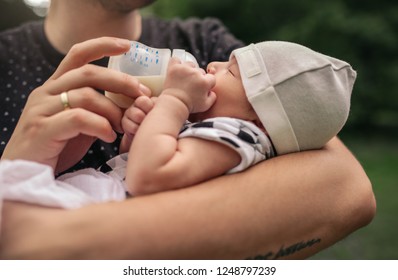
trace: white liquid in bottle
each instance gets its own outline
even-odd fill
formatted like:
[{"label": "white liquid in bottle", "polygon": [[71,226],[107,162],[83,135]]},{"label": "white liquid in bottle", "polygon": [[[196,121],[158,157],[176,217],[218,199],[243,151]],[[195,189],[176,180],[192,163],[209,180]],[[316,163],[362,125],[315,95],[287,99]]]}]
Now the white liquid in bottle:
[{"label": "white liquid in bottle", "polygon": [[[152,96],[159,96],[162,91],[165,77],[163,76],[135,76],[139,81],[150,89],[152,93]],[[133,103],[135,99],[124,95],[110,92],[105,92],[105,96],[106,96],[112,100],[115,104],[122,108],[126,108],[130,107]]]},{"label": "white liquid in bottle", "polygon": [[[122,55],[111,57],[109,63],[108,67],[131,75],[138,79],[143,84],[149,88],[152,92],[152,96],[159,96],[162,91],[166,73],[168,62],[171,56],[171,50],[167,49],[160,49],[152,48],[138,42],[132,41],[130,51]],[[127,108],[133,104],[135,98],[128,97],[124,95],[105,91],[105,95],[113,101],[117,105],[122,108]],[[180,49],[174,49],[172,55],[181,59],[181,61],[190,61],[194,63],[198,66],[196,60],[191,54]]]},{"label": "white liquid in bottle", "polygon": [[152,92],[152,96],[159,96],[163,89],[163,86],[165,78],[164,76],[136,76],[137,79],[143,84],[149,88]]}]

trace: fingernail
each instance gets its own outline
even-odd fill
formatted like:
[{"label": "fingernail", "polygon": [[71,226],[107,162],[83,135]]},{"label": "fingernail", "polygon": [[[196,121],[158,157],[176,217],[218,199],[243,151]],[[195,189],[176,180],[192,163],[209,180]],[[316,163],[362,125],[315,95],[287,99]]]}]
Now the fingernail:
[{"label": "fingernail", "polygon": [[139,85],[139,89],[144,95],[149,96],[151,96],[152,93],[150,89],[144,85],[142,84]]},{"label": "fingernail", "polygon": [[130,41],[126,39],[120,38],[115,38],[115,41],[120,45],[124,47],[130,47]]},{"label": "fingernail", "polygon": [[114,139],[111,141],[115,141],[117,137],[117,136],[116,132],[112,130],[111,134],[111,138]]}]

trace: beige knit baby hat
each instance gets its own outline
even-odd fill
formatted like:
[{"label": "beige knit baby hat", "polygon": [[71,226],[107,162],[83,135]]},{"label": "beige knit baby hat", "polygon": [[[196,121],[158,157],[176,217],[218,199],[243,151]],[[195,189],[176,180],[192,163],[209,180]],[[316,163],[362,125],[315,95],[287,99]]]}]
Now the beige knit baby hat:
[{"label": "beige knit baby hat", "polygon": [[248,99],[268,133],[273,143],[278,155],[305,150],[321,148],[334,136],[340,131],[348,118],[352,88],[357,75],[348,63],[322,54],[300,45],[294,43],[277,41],[269,41],[254,44],[235,50],[231,55],[236,57],[243,83]]}]

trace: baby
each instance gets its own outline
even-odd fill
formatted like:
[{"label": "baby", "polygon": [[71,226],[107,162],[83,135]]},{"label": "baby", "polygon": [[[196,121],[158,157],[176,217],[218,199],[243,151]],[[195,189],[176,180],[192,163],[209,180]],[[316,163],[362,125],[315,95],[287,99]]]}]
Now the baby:
[{"label": "baby", "polygon": [[[250,45],[236,50],[232,53],[228,62],[213,62],[208,65],[207,74],[191,65],[175,59],[170,62],[162,94],[158,98],[155,103],[147,97],[140,97],[125,113],[122,124],[126,132],[120,150],[129,150],[127,166],[122,172],[126,177],[127,191],[135,195],[145,194],[189,186],[222,174],[242,171],[252,165],[276,155],[321,148],[340,131],[347,119],[349,113],[351,92],[357,73],[345,62],[319,53],[298,44],[286,42],[269,41]],[[115,159],[109,163],[111,169],[116,167]],[[188,116],[192,123],[186,123]],[[135,134],[133,142],[131,136]]]}]

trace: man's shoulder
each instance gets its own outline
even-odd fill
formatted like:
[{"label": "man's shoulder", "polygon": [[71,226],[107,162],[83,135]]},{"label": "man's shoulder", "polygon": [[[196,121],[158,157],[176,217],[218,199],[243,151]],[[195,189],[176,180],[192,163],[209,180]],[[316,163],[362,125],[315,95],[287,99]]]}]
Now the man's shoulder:
[{"label": "man's shoulder", "polygon": [[13,51],[16,47],[19,48],[22,46],[30,47],[28,46],[34,43],[33,38],[43,30],[43,21],[33,21],[31,22],[23,23],[22,25],[11,28],[0,32],[0,48],[2,52]]},{"label": "man's shoulder", "polygon": [[185,19],[179,18],[165,19],[153,16],[143,17],[143,28],[145,32],[150,31],[155,32],[160,31],[164,32],[165,31],[169,31],[176,32],[175,28],[180,31],[184,32],[190,32],[193,30],[221,28],[226,28],[223,24],[219,19],[210,17],[203,18],[191,17]]},{"label": "man's shoulder", "polygon": [[159,48],[184,49],[193,54],[199,63],[200,67],[205,68],[210,61],[223,61],[227,60],[232,50],[244,46],[243,42],[236,38],[220,20],[211,17],[205,18],[200,18],[192,17],[185,19],[178,18],[168,19],[164,19],[153,17],[148,17],[143,20],[142,34],[140,41],[147,45]]},{"label": "man's shoulder", "polygon": [[43,29],[43,21],[29,21],[31,22],[22,23],[21,25],[17,26],[4,30],[0,32],[0,39],[2,40],[11,38],[16,39],[20,38],[22,36],[26,36],[37,32],[42,29]]}]

